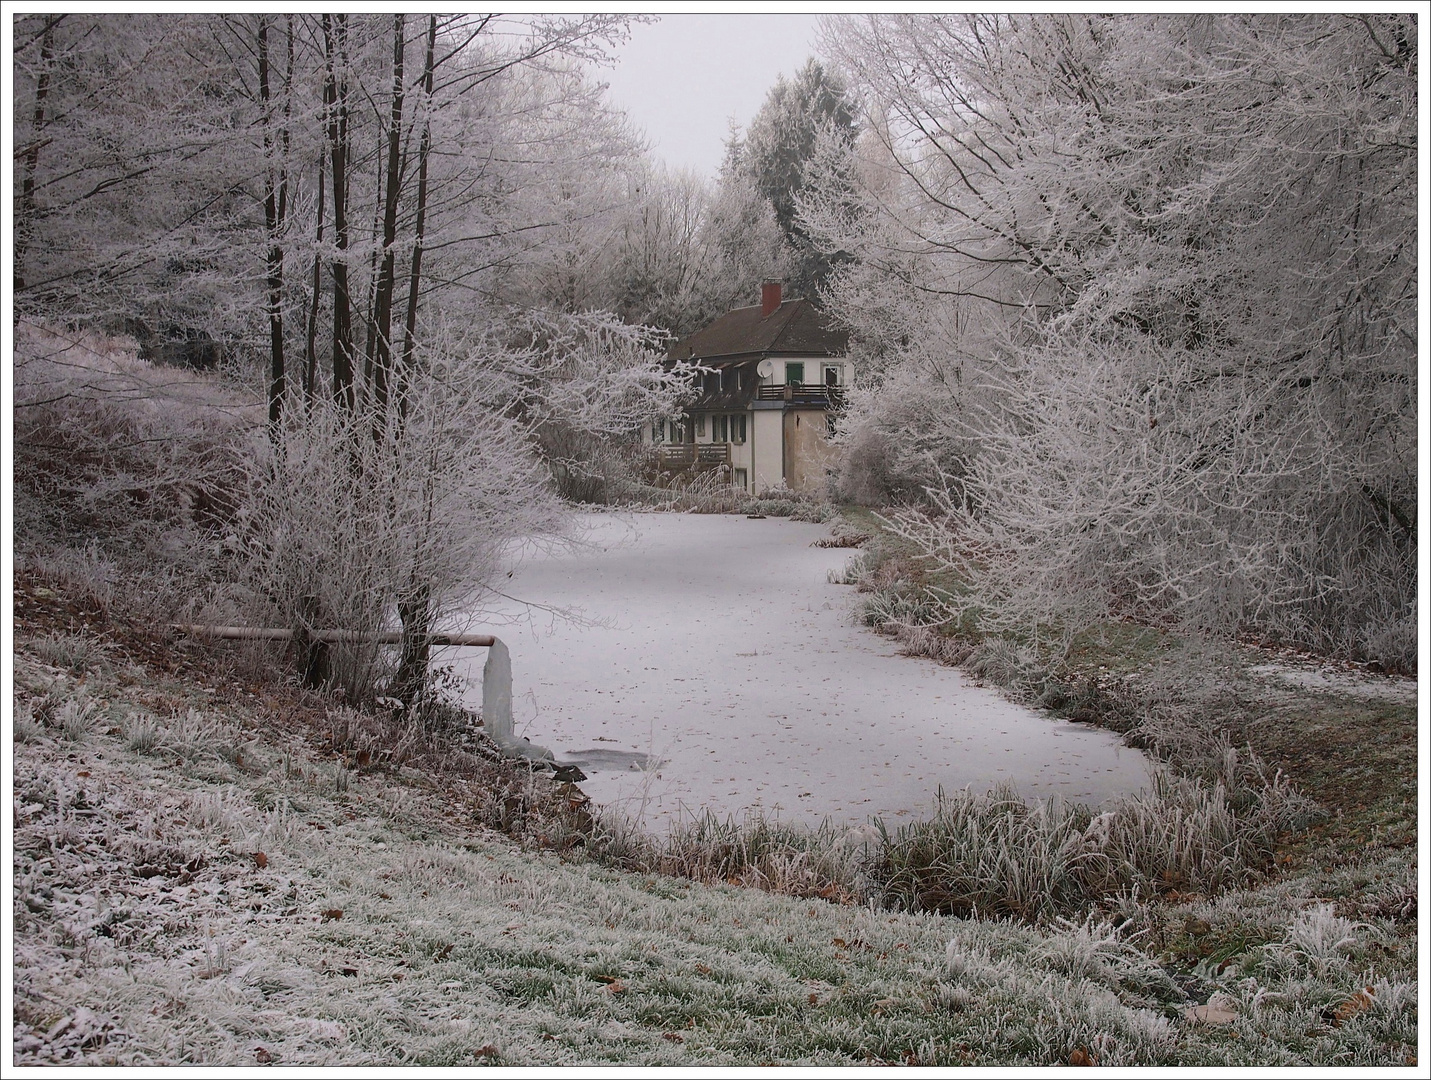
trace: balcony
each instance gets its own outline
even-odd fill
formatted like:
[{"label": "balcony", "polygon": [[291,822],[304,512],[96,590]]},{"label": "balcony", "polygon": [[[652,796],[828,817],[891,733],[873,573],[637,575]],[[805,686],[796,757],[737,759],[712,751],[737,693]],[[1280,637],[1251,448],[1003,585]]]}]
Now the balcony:
[{"label": "balcony", "polygon": [[688,469],[706,470],[731,465],[731,443],[720,443],[684,443],[656,446],[651,453],[661,471],[682,471]]},{"label": "balcony", "polygon": [[843,392],[841,387],[816,384],[776,384],[774,385],[762,385],[757,388],[757,400],[764,402],[783,402],[789,405],[826,408],[839,408],[843,403]]}]

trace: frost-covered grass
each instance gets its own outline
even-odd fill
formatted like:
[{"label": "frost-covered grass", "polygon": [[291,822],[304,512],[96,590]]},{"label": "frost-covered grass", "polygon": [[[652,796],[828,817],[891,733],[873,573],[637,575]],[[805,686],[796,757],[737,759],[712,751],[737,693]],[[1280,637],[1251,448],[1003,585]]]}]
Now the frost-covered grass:
[{"label": "frost-covered grass", "polygon": [[790,518],[806,522],[822,523],[837,518],[837,508],[825,499],[779,487],[752,494],[735,487],[717,471],[691,474],[660,474],[645,480],[628,480],[612,487],[610,502],[626,509],[645,509],[658,511],[721,514],[745,514]]},{"label": "frost-covered grass", "polygon": [[1225,776],[1212,785],[1159,770],[1149,789],[1117,798],[1100,813],[1080,804],[1049,802],[1025,803],[1009,785],[979,796],[967,791],[940,798],[932,816],[882,834],[872,871],[875,893],[886,902],[910,909],[1037,920],[1080,912],[1110,896],[1180,887],[1212,892],[1249,880],[1269,859],[1277,836],[1305,826],[1316,808],[1281,782],[1248,783],[1239,773],[1236,753],[1230,752]]},{"label": "frost-covered grass", "polygon": [[[1416,1052],[1414,945],[1404,920],[1410,862],[1281,878],[1253,888],[1154,904],[1132,894],[1081,918],[1038,925],[879,909],[598,866],[525,850],[476,823],[482,798],[438,774],[355,768],[277,735],[253,706],[207,704],[192,686],[92,666],[79,678],[22,646],[18,655],[14,769],[15,1064],[759,1064],[1062,1064],[1408,1064]],[[691,843],[689,857],[746,843],[711,826]],[[1355,871],[1368,906],[1356,912],[1320,899],[1350,892]],[[778,852],[782,838],[769,835],[757,854]],[[711,881],[730,866],[709,863]]]}]

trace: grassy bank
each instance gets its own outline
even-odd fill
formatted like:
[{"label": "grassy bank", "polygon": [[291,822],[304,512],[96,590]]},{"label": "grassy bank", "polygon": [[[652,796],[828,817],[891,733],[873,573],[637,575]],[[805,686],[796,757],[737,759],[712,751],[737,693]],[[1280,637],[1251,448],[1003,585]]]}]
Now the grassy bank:
[{"label": "grassy bank", "polygon": [[841,512],[844,530],[870,538],[846,575],[862,594],[861,619],[876,631],[896,638],[907,653],[955,665],[1023,702],[1063,718],[1110,728],[1161,754],[1185,774],[1208,774],[1219,768],[1220,745],[1250,750],[1269,771],[1281,774],[1324,811],[1324,820],[1299,841],[1289,836],[1283,856],[1298,858],[1307,844],[1349,857],[1413,848],[1417,837],[1417,689],[1415,679],[1382,674],[1377,666],[1331,661],[1291,648],[1269,648],[1250,642],[1185,641],[1173,632],[1126,623],[1110,623],[1064,640],[1039,643],[982,637],[973,622],[941,622],[937,597],[961,584],[927,571],[911,547],[886,531],[877,516],[866,510],[847,508]]},{"label": "grassy bank", "polygon": [[[15,1030],[17,1063],[724,1064],[1411,1064],[1416,1054],[1414,851],[1383,823],[1376,847],[1292,842],[1263,870],[1222,891],[1192,885],[1116,895],[1076,917],[1020,920],[895,910],[866,902],[868,882],[824,900],[720,883],[721,874],[755,881],[750,860],[716,861],[714,835],[663,851],[644,873],[617,869],[640,845],[582,825],[579,793],[451,748],[397,739],[310,695],[254,678],[241,655],[183,650],[67,594],[62,583],[27,581],[17,603],[15,762]],[[1356,805],[1326,819],[1323,837],[1355,836]],[[1373,800],[1365,812],[1384,814],[1395,805]]]}]

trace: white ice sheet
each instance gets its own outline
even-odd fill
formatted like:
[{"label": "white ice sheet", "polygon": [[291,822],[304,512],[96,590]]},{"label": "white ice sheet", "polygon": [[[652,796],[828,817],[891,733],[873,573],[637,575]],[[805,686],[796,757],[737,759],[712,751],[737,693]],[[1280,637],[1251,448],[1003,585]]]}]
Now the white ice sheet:
[{"label": "white ice sheet", "polygon": [[[1027,797],[1059,796],[1095,803],[1146,783],[1146,760],[1107,732],[1049,718],[1010,703],[952,668],[898,654],[894,643],[852,623],[854,588],[828,583],[827,572],[844,567],[851,551],[809,547],[826,528],[782,519],[680,514],[591,514],[580,519],[581,549],[520,550],[501,589],[521,601],[576,611],[582,623],[506,600],[480,620],[508,643],[512,654],[516,731],[579,764],[590,778],[580,786],[599,803],[619,805],[658,832],[676,816],[709,808],[724,816],[757,807],[786,819],[859,823],[876,814],[893,823],[926,812],[939,788],[982,790],[1010,778]],[[477,692],[482,656],[456,657]]]}]

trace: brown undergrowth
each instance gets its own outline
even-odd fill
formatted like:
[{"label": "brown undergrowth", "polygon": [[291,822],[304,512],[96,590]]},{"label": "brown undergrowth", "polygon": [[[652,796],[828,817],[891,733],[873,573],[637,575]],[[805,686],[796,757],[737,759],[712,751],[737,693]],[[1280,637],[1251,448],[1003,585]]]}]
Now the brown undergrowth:
[{"label": "brown undergrowth", "polygon": [[584,844],[594,828],[588,799],[576,786],[533,771],[524,764],[503,759],[480,732],[480,720],[470,717],[476,727],[460,727],[452,715],[441,725],[415,726],[389,714],[359,711],[283,677],[283,660],[273,649],[196,643],[136,620],[117,609],[103,610],[90,599],[72,596],[62,583],[27,574],[16,577],[14,629],[19,647],[44,653],[47,643],[90,641],[116,679],[159,716],[177,716],[198,704],[206,710],[239,717],[254,736],[279,746],[296,740],[305,754],[357,773],[380,771],[427,788],[440,788],[463,820],[497,830],[535,847],[565,852]]}]

